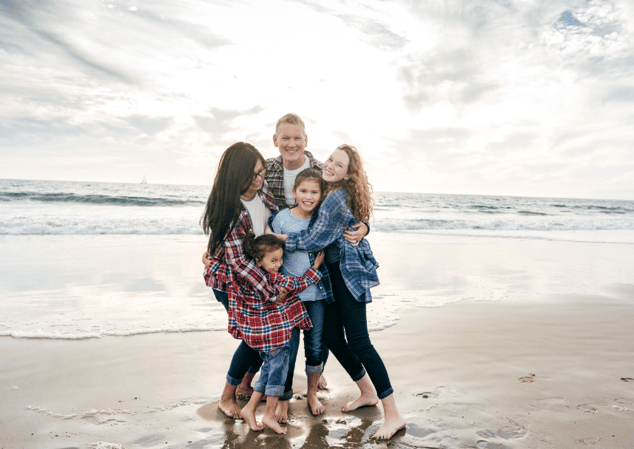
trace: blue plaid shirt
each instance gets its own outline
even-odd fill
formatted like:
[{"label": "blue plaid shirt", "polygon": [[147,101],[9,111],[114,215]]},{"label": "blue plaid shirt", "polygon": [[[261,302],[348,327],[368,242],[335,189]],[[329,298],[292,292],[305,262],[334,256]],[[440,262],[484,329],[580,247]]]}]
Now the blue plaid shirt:
[{"label": "blue plaid shirt", "polygon": [[370,288],[378,285],[379,281],[377,273],[378,264],[372,253],[369,243],[366,239],[361,240],[358,246],[353,246],[344,239],[343,232],[347,230],[353,230],[351,226],[357,223],[347,203],[348,193],[345,189],[339,189],[328,194],[321,205],[319,211],[318,216],[311,228],[305,231],[288,234],[285,246],[287,250],[292,251],[299,249],[310,252],[316,252],[328,247],[328,252],[337,251],[338,247],[339,262],[343,278],[350,292],[358,302],[372,302]]}]

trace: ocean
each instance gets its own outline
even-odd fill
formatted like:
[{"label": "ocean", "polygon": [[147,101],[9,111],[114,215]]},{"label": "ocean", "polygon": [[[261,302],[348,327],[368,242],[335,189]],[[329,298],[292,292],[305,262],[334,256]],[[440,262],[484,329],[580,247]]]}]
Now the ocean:
[{"label": "ocean", "polygon": [[[201,257],[207,241],[198,223],[211,187],[199,186],[17,180],[0,180],[0,337],[72,340],[125,337],[155,333],[226,332],[226,313],[203,282]],[[379,259],[381,285],[372,291],[375,299],[368,312],[369,326],[375,332],[397,324],[402,303],[420,307],[440,307],[465,300],[496,301],[524,297],[537,291],[562,294],[587,290],[601,282],[618,284],[631,281],[629,245],[634,244],[634,201],[397,193],[377,192],[369,240]],[[580,251],[574,242],[584,242],[581,264],[570,251]],[[426,253],[418,255],[408,254],[419,243]]]},{"label": "ocean", "polygon": [[[403,234],[409,239],[432,239],[436,237],[446,237],[534,239],[607,243],[634,243],[634,201],[599,199],[580,199],[548,198],[375,192],[375,206],[371,232]],[[202,235],[199,221],[211,187],[205,186],[133,184],[16,180],[0,180],[0,235]]]}]

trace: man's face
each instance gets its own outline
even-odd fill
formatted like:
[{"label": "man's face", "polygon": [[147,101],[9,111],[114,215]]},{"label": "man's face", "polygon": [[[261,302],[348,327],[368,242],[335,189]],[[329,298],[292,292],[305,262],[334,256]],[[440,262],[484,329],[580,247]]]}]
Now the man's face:
[{"label": "man's face", "polygon": [[298,168],[305,162],[304,151],[307,145],[307,137],[302,132],[302,127],[298,124],[282,123],[279,132],[273,136],[274,144],[279,150],[284,162],[284,166],[288,168]]}]

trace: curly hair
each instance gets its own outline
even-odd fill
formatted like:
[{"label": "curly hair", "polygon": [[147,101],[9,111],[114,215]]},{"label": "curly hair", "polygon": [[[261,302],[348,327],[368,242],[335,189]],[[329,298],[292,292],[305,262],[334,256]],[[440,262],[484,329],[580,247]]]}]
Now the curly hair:
[{"label": "curly hair", "polygon": [[347,170],[348,179],[343,179],[335,183],[329,184],[326,194],[337,189],[345,189],[348,193],[348,205],[351,209],[353,215],[358,222],[368,222],[372,214],[373,204],[373,200],[371,195],[373,190],[371,185],[368,180],[361,158],[356,148],[350,145],[344,144],[339,146],[336,150],[340,150],[345,152],[349,159],[348,172]]}]

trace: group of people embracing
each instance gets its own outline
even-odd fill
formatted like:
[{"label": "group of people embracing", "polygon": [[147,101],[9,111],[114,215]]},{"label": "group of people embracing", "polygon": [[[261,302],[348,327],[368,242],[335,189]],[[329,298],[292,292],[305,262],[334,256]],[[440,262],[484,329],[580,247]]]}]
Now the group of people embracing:
[{"label": "group of people embracing", "polygon": [[[264,430],[255,417],[256,406],[266,395],[266,409],[261,424],[285,435],[289,401],[293,394],[292,385],[301,329],[304,334],[307,382],[307,401],[312,414],[320,416],[325,410],[317,395],[328,354],[332,353],[359,388],[360,396],[343,406],[344,413],[382,402],[385,420],[373,436],[377,439],[389,439],[406,424],[396,405],[393,389],[383,361],[371,343],[367,325],[366,304],[372,301],[370,288],[378,285],[377,264],[366,238],[372,206],[371,191],[358,151],[351,145],[340,145],[322,165],[308,150],[305,124],[297,114],[287,114],[278,120],[273,138],[281,156],[266,160],[253,145],[243,142],[234,143],[223,153],[201,222],[203,229],[210,237],[207,251],[203,256],[205,281],[228,312],[228,332],[242,341],[234,353],[218,407],[229,417],[244,419],[253,431]],[[248,403],[240,409],[236,396],[250,396]],[[250,384],[258,370],[261,374],[252,389]]]}]

